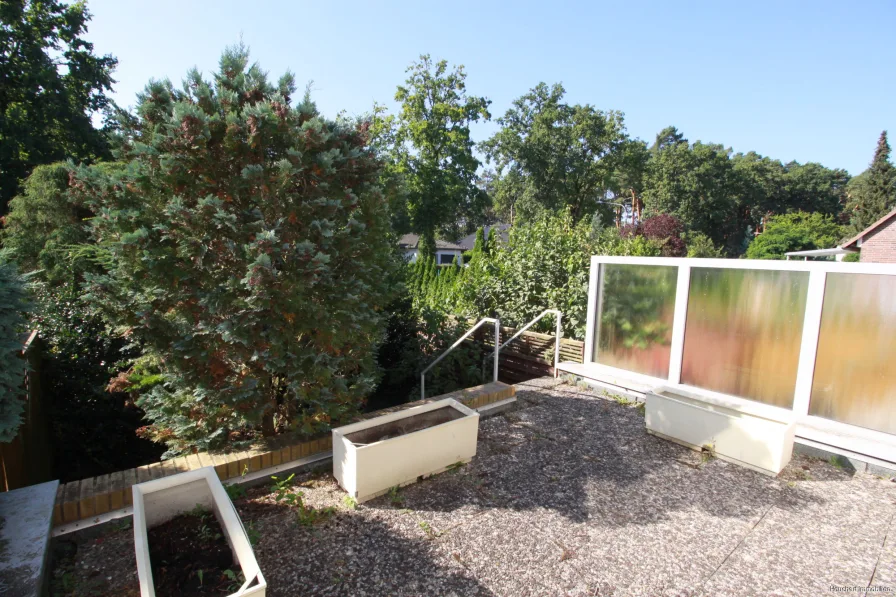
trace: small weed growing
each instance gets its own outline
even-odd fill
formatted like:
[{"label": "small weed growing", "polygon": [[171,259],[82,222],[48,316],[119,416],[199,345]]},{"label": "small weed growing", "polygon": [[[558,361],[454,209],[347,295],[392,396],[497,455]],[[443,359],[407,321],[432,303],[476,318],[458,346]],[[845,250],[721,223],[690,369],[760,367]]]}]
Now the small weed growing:
[{"label": "small weed growing", "polygon": [[715,449],[713,444],[704,444],[701,453],[702,463],[705,464],[716,457]]},{"label": "small weed growing", "polygon": [[125,531],[130,529],[132,525],[132,521],[131,518],[124,518],[115,524],[115,528],[119,531]]},{"label": "small weed growing", "polygon": [[242,571],[236,572],[230,569],[226,569],[223,573],[228,582],[228,592],[235,592],[241,587],[245,579]]},{"label": "small weed growing", "polygon": [[447,470],[452,473],[457,473],[467,464],[459,461],[447,467]]},{"label": "small weed growing", "polygon": [[431,525],[427,522],[422,520],[417,522],[419,526],[423,531],[428,539],[434,539],[441,535],[441,533],[436,532]]},{"label": "small weed growing", "polygon": [[302,526],[310,527],[317,523],[327,520],[336,513],[336,508],[332,506],[320,509],[316,509],[312,507],[306,506],[300,502],[299,508],[297,514],[297,521]]},{"label": "small weed growing", "polygon": [[301,499],[302,493],[294,493],[291,491],[295,474],[291,474],[288,478],[283,479],[273,476],[271,478],[274,482],[271,489],[275,496],[275,501],[279,503],[283,502],[290,506],[302,505]]},{"label": "small weed growing", "polygon": [[224,486],[226,492],[231,501],[236,501],[241,499],[246,496],[246,490],[244,486],[236,483],[232,483]]},{"label": "small weed growing", "polygon": [[396,507],[403,505],[404,501],[403,497],[400,493],[400,487],[396,485],[397,486],[392,487],[388,492],[389,499],[391,504]]},{"label": "small weed growing", "polygon": [[254,526],[251,522],[246,526],[246,531],[247,537],[251,545],[255,546],[258,542],[260,538],[260,534],[258,530]]},{"label": "small weed growing", "polygon": [[838,455],[834,455],[830,457],[829,462],[831,465],[841,470],[844,470],[848,468],[850,463],[845,457]]},{"label": "small weed growing", "polygon": [[347,509],[351,510],[355,510],[358,508],[358,504],[357,500],[353,497],[349,495],[345,495],[342,500]]}]

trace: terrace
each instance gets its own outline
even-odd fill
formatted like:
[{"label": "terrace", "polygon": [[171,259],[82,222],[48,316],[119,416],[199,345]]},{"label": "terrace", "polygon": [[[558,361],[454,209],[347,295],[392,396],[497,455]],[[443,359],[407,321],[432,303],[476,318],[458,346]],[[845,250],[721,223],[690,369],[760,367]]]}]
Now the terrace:
[{"label": "terrace", "polygon": [[[516,408],[481,421],[477,455],[470,464],[353,507],[326,467],[298,475],[293,492],[302,491],[306,512],[317,513],[299,524],[296,507],[277,500],[268,485],[251,489],[235,506],[255,542],[254,549],[271,595],[800,595],[827,594],[833,587],[893,587],[896,551],[890,531],[896,512],[896,486],[887,478],[853,470],[846,460],[825,461],[798,453],[778,477],[768,477],[647,434],[640,405],[571,381],[544,378],[518,384]],[[56,584],[66,582],[73,594],[139,595],[131,529],[119,521],[57,539],[57,553],[79,542],[76,553],[56,567]]]},{"label": "terrace", "polygon": [[[263,595],[329,594],[588,595],[803,595],[855,588],[885,591],[896,589],[896,548],[889,532],[896,516],[894,423],[891,415],[896,386],[887,368],[896,337],[896,267],[860,264],[597,257],[592,258],[586,336],[582,352],[561,348],[562,313],[550,308],[507,339],[497,319],[481,319],[450,351],[483,326],[494,382],[370,414],[319,437],[283,435],[245,451],[201,452],[60,486],[44,483],[44,520],[54,517],[53,593],[68,595],[151,595],[159,562],[175,553],[188,559],[179,569],[192,582],[204,583],[195,545],[150,556],[148,545],[161,545],[157,528],[212,524],[211,512],[218,518],[223,559],[213,568],[218,592],[194,594]],[[552,375],[509,386],[498,381],[502,352],[541,317],[554,316],[555,336],[538,335],[535,351],[553,357]],[[445,353],[421,371],[421,393],[426,395],[425,377]],[[197,530],[194,537],[210,539],[216,531]],[[47,577],[38,557],[33,569]],[[6,507],[6,521],[20,516]]]}]

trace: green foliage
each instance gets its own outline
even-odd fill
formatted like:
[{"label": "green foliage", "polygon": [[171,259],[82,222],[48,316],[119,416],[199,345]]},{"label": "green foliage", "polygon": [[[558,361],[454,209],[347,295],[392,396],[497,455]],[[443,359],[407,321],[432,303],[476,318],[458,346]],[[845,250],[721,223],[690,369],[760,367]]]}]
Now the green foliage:
[{"label": "green foliage", "polygon": [[89,160],[108,155],[108,147],[101,132],[93,128],[92,115],[109,107],[111,102],[107,95],[113,82],[111,74],[118,61],[111,56],[93,55],[93,45],[84,39],[90,15],[84,2],[66,4],[56,0],[29,1],[25,0],[11,0],[0,3],[0,100],[0,173],[0,213],[4,212],[8,201],[18,192],[20,182],[36,166],[70,158]]},{"label": "green foliage", "polygon": [[[51,286],[64,283],[81,282],[84,272],[97,270],[97,264],[87,257],[92,256],[89,220],[95,215],[88,205],[83,193],[70,192],[69,183],[77,168],[71,163],[60,162],[36,167],[24,183],[21,194],[12,199],[2,232],[2,239],[21,269],[26,272],[35,272],[35,279],[48,282]],[[121,164],[111,162],[98,164],[90,168],[101,175],[122,170]]]},{"label": "green foliage", "polygon": [[236,501],[242,499],[246,496],[246,488],[242,485],[238,483],[231,483],[229,484],[223,485],[228,496],[231,501]]},{"label": "green foliage", "polygon": [[446,60],[435,62],[426,54],[407,69],[409,75],[404,86],[398,86],[395,99],[402,107],[397,116],[382,116],[382,108],[377,108],[377,117],[374,123],[375,142],[387,161],[386,180],[404,187],[392,195],[405,202],[404,210],[393,206],[393,213],[406,213],[408,227],[420,234],[420,255],[435,255],[435,236],[439,233],[449,238],[457,238],[465,231],[462,222],[480,222],[488,203],[488,195],[477,186],[476,172],[480,164],[474,155],[470,127],[471,123],[491,118],[487,108],[490,102],[485,97],[469,97],[466,91],[466,73],[461,65],[450,71]]},{"label": "green foliage", "polygon": [[860,254],[858,253],[850,253],[846,255],[845,254],[843,261],[844,262],[859,262],[860,260]]},{"label": "green foliage", "polygon": [[685,233],[684,238],[687,248],[687,257],[692,258],[720,258],[724,257],[723,251],[715,246],[710,239],[706,235],[699,232],[693,232],[691,233]]},{"label": "green foliage", "polygon": [[[162,452],[156,444],[134,435],[142,425],[143,412],[134,406],[129,392],[147,388],[161,379],[134,374],[129,387],[117,378],[110,383],[110,378],[124,374],[130,360],[139,355],[139,348],[111,335],[99,314],[84,300],[81,284],[86,273],[103,271],[103,267],[94,257],[100,253],[90,237],[89,220],[93,215],[84,192],[72,192],[69,182],[76,169],[72,163],[58,163],[37,167],[25,181],[22,193],[12,200],[3,231],[3,242],[21,268],[29,273],[34,281],[38,308],[33,312],[31,324],[38,332],[42,343],[41,382],[44,393],[53,397],[48,411],[53,440],[55,471],[63,481],[93,476],[157,461]],[[86,170],[101,176],[121,171],[122,165],[115,163],[101,163]]]},{"label": "green foliage", "polygon": [[736,254],[743,241],[747,227],[747,222],[738,206],[740,186],[729,157],[729,151],[720,145],[705,144],[698,142],[690,145],[685,139],[656,147],[647,168],[646,188],[643,194],[648,215],[660,213],[668,213],[678,218],[688,230],[701,232],[709,237],[716,245],[725,247],[729,253]]},{"label": "green foliage", "polygon": [[24,407],[24,378],[27,368],[27,363],[21,356],[27,328],[26,312],[30,310],[31,304],[24,279],[18,272],[14,264],[9,261],[0,253],[0,442],[8,442],[14,439],[21,424]]},{"label": "green foliage", "polygon": [[276,476],[271,476],[273,483],[270,491],[275,494],[274,498],[276,502],[294,506],[301,503],[301,493],[293,493],[292,489],[295,473],[286,478],[280,478]]},{"label": "green foliage", "polygon": [[44,396],[53,396],[48,410],[52,434],[56,475],[64,481],[86,478],[157,461],[163,452],[159,445],[135,435],[135,431],[143,425],[143,412],[134,405],[127,384],[122,385],[116,376],[124,375],[129,363],[140,352],[124,340],[109,334],[102,319],[82,298],[78,285],[68,282],[53,286],[43,283],[34,285],[36,307],[32,314],[31,323],[42,341],[41,383]]},{"label": "green foliage", "polygon": [[611,190],[618,190],[614,184],[614,174],[623,167],[631,164],[631,160],[622,160],[622,149],[626,138],[622,112],[603,112],[589,105],[570,105],[562,101],[566,90],[559,83],[549,87],[544,83],[539,84],[514,102],[512,106],[498,122],[502,129],[482,145],[490,160],[495,160],[499,175],[503,175],[495,184],[496,211],[507,221],[532,219],[542,210],[555,211],[568,209],[575,222],[598,209],[610,211],[597,203]]},{"label": "green foliage", "polygon": [[810,214],[800,212],[770,217],[764,231],[751,242],[746,253],[748,259],[785,259],[785,252],[829,248],[834,247],[844,237],[845,229],[831,218],[818,213]]},{"label": "green foliage", "polygon": [[815,163],[800,164],[795,162],[785,164],[752,152],[734,155],[721,145],[698,143],[691,144],[672,126],[660,133],[651,151],[644,178],[644,202],[648,214],[667,213],[678,217],[687,232],[703,234],[730,256],[742,255],[750,238],[749,231],[770,215],[808,211],[816,212],[836,218],[841,214],[846,195],[848,175],[844,170],[827,168]]},{"label": "green foliage", "polygon": [[[587,310],[587,288],[590,257],[595,254],[642,256],[660,256],[665,241],[649,239],[640,235],[622,236],[616,228],[594,228],[590,222],[575,223],[569,211],[554,215],[544,211],[528,223],[511,227],[507,243],[484,242],[481,247],[473,250],[470,262],[464,267],[440,268],[435,276],[428,275],[436,266],[426,261],[409,266],[410,286],[414,295],[414,304],[430,312],[450,313],[476,319],[487,316],[498,316],[504,326],[523,325],[546,308],[557,308],[563,312],[564,336],[584,339]],[[544,320],[541,329],[552,331],[552,322]]]},{"label": "green foliage", "polygon": [[252,438],[260,430],[267,435],[293,427],[311,435],[353,415],[377,379],[373,353],[382,330],[382,307],[389,301],[393,251],[388,235],[388,210],[377,185],[379,166],[367,145],[366,125],[324,120],[308,96],[292,108],[293,78],[288,72],[273,86],[257,64],[250,65],[247,51],[240,47],[226,50],[212,82],[205,81],[197,71],[189,72],[182,92],[166,81],[152,81],[140,98],[135,122],[121,147],[128,166],[121,172],[101,173],[79,168],[72,192],[83,193],[98,216],[91,221],[96,252],[106,271],[88,276],[89,295],[105,317],[157,359],[165,381],[140,396],[139,403],[153,422],[146,435],[167,444],[172,452]]},{"label": "green foliage", "polygon": [[41,270],[40,278],[55,281],[70,279],[70,265],[66,257],[67,247],[86,242],[89,235],[83,220],[88,214],[71,205],[67,191],[71,166],[64,163],[37,166],[23,184],[23,192],[9,202],[10,213],[6,216],[2,233],[3,245],[12,252],[19,267],[24,271]]},{"label": "green foliage", "polygon": [[849,199],[847,207],[850,216],[849,233],[857,234],[891,211],[896,205],[896,170],[890,161],[890,154],[891,150],[887,137],[887,131],[883,131],[880,136],[876,150],[871,164],[867,170],[849,183]]}]

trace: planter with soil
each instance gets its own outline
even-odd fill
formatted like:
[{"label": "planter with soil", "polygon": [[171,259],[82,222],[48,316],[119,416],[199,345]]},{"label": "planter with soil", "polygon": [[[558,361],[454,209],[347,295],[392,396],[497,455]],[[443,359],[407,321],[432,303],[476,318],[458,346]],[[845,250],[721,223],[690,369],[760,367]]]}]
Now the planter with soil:
[{"label": "planter with soil", "polygon": [[469,462],[476,453],[478,432],[479,414],[453,399],[445,399],[338,428],[333,430],[333,474],[341,486],[360,503],[386,493],[390,488],[415,482],[421,477],[439,473],[456,464]]},{"label": "planter with soil", "polygon": [[260,571],[245,530],[231,501],[212,467],[183,473],[139,484],[133,486],[134,538],[141,597],[210,596],[240,596],[265,597],[266,583]]}]

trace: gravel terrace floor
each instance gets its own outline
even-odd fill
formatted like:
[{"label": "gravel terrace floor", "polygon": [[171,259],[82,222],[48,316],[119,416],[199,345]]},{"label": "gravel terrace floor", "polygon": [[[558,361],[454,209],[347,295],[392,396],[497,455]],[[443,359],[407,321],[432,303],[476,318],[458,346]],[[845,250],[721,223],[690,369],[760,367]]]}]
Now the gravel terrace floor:
[{"label": "gravel terrace floor", "polygon": [[[545,378],[517,385],[519,409],[481,422],[478,454],[472,463],[353,508],[327,470],[300,476],[296,488],[321,520],[300,525],[296,508],[277,503],[269,488],[255,488],[236,504],[245,524],[257,538],[255,548],[271,597],[309,595],[503,595],[660,595],[669,596],[826,595],[835,587],[896,587],[896,533],[891,533],[896,509],[896,482],[863,473],[850,473],[827,462],[798,455],[778,478],[772,478],[702,455],[645,433],[642,410],[581,388]],[[101,536],[63,537],[56,549],[69,554],[55,572],[53,595],[138,595],[131,528],[117,528]],[[330,517],[321,512],[328,506],[337,509]]]}]

